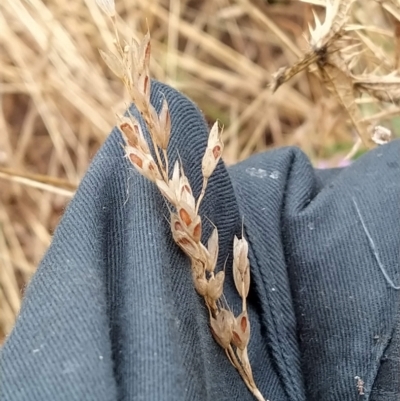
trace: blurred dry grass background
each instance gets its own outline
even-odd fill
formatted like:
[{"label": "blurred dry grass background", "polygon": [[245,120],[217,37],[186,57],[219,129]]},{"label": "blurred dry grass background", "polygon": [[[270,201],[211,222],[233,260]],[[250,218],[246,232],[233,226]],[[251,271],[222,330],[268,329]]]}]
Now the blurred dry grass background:
[{"label": "blurred dry grass background", "polygon": [[[115,113],[121,113],[128,101],[120,83],[105,66],[99,55],[98,48],[110,48],[112,40],[108,22],[93,0],[2,0],[0,4],[0,342],[11,329],[20,306],[23,289],[50,243],[52,233],[92,158],[114,125]],[[225,162],[232,163],[269,148],[286,145],[299,145],[316,165],[337,166],[354,144],[355,136],[344,111],[313,74],[301,73],[273,94],[268,87],[272,74],[285,65],[293,64],[303,53],[306,43],[304,33],[313,20],[312,6],[299,1],[231,0],[116,0],[120,27],[129,36],[141,37],[148,27],[152,38],[152,76],[185,93],[195,101],[211,123],[218,118],[225,127]],[[353,12],[354,23],[375,28],[364,33],[383,60],[398,68],[400,43],[400,27],[394,11],[389,12],[377,0],[359,0]],[[396,135],[400,134],[400,119],[393,113],[384,118],[384,124]],[[380,111],[375,104],[361,102],[360,109],[365,119]]]}]

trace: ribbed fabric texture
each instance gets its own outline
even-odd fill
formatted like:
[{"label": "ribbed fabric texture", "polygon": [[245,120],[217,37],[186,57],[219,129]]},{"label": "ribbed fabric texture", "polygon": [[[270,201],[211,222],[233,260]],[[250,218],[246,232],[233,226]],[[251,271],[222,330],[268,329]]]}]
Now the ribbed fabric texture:
[{"label": "ribbed fabric texture", "polygon": [[[400,292],[392,287],[383,273],[396,285],[400,285],[400,270],[398,261],[400,208],[399,141],[370,152],[346,170],[315,172],[304,154],[294,148],[285,148],[256,156],[229,169],[220,163],[210,182],[201,210],[204,241],[211,234],[212,222],[219,228],[220,244],[219,269],[228,257],[225,295],[235,313],[240,313],[240,300],[233,285],[231,265],[233,236],[244,232],[249,242],[252,279],[249,311],[252,331],[249,352],[256,381],[265,397],[272,401],[367,400],[378,401],[399,399],[399,373]],[[114,131],[95,158],[55,233],[52,244],[27,290],[20,315],[0,354],[0,401],[149,400],[253,400],[237,373],[210,334],[206,309],[193,288],[188,260],[173,243],[167,220],[169,213],[164,201],[155,188],[135,171],[124,157],[119,133]],[[208,132],[203,118],[193,103],[167,86],[154,82],[151,101],[159,110],[164,96],[168,101],[172,116],[171,163],[179,156],[196,194],[200,192],[202,180],[200,167]],[[361,392],[355,377],[361,378],[364,384]],[[374,241],[374,249],[364,227]]]}]

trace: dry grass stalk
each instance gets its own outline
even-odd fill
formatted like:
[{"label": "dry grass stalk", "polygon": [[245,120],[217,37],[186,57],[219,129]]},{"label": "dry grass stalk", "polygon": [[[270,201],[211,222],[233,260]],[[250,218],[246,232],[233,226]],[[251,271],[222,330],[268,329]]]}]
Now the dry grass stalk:
[{"label": "dry grass stalk", "polygon": [[62,196],[71,197],[73,196],[77,187],[69,182],[65,180],[60,179],[56,177],[51,177],[44,175],[35,174],[15,171],[11,169],[0,167],[0,178],[10,181],[19,183],[25,185],[29,187],[39,188]]},{"label": "dry grass stalk", "polygon": [[[169,170],[167,149],[171,133],[171,121],[167,102],[165,99],[159,115],[150,102],[151,83],[150,74],[150,37],[148,32],[141,42],[131,41],[131,45],[122,45],[116,25],[114,4],[113,0],[98,0],[98,4],[110,18],[115,32],[116,53],[102,51],[101,55],[108,66],[122,81],[145,122],[153,144],[148,144],[137,119],[131,115],[127,117],[122,117],[118,126],[124,138],[126,156],[133,165],[144,177],[153,182],[171,205],[170,224],[172,235],[175,242],[190,259],[194,286],[199,295],[203,297],[205,304],[209,311],[211,332],[218,343],[225,351],[230,361],[239,372],[248,388],[259,401],[264,400],[254,381],[247,350],[250,339],[250,323],[248,318],[246,300],[250,285],[250,267],[248,257],[248,245],[246,240],[235,237],[233,252],[233,269],[235,286],[242,300],[242,313],[236,317],[226,304],[223,295],[223,288],[225,277],[224,269],[216,272],[218,253],[218,231],[215,226],[206,246],[201,242],[202,228],[202,220],[198,210],[205,193],[208,181],[222,156],[223,144],[217,121],[213,126],[209,134],[207,146],[202,161],[203,186],[199,197],[195,199],[188,179],[180,162],[176,161],[171,175]],[[155,155],[155,159],[151,151],[151,147]]]},{"label": "dry grass stalk", "polygon": [[[350,25],[351,11],[357,0],[329,0],[316,2],[311,0],[301,0],[313,4],[324,5],[326,10],[325,20],[322,24],[314,11],[315,28],[310,28],[309,51],[292,66],[282,68],[274,75],[274,80],[271,84],[273,91],[300,72],[316,65],[318,74],[327,87],[334,95],[346,111],[363,144],[369,148],[379,144],[387,143],[392,135],[388,133],[388,129],[380,126],[371,124],[370,119],[364,119],[357,103],[358,92],[364,92],[379,101],[398,103],[400,94],[399,89],[400,77],[397,71],[392,71],[383,75],[376,75],[375,71],[358,74],[354,73],[360,63],[360,56],[369,50],[382,65],[382,60],[376,55],[379,51],[372,42],[359,31],[367,29],[366,27]],[[394,2],[381,0],[381,3],[387,7],[393,12]],[[359,147],[360,142],[356,141],[355,148]],[[381,135],[384,130],[385,134]]]}]

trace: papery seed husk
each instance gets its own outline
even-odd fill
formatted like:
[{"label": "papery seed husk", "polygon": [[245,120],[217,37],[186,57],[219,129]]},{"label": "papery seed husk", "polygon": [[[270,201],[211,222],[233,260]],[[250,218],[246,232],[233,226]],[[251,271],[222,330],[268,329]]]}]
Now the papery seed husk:
[{"label": "papery seed husk", "polygon": [[219,271],[215,276],[210,278],[208,282],[208,288],[207,295],[211,300],[215,302],[222,296],[224,280],[225,278],[225,272],[223,271]]},{"label": "papery seed husk", "polygon": [[177,195],[177,199],[180,199],[180,190],[179,192],[180,186],[180,166],[179,161],[176,161],[174,165],[174,167],[172,177],[170,181],[173,186],[173,188]]},{"label": "papery seed husk", "polygon": [[149,105],[150,103],[150,98],[151,86],[151,82],[150,75],[146,73],[145,75],[144,73],[144,82],[143,89],[145,97]]},{"label": "papery seed husk", "polygon": [[138,146],[138,139],[137,134],[130,123],[125,121],[121,123],[120,123],[118,127],[122,133],[123,136],[127,144],[132,147],[137,148]]},{"label": "papery seed husk", "polygon": [[169,186],[166,184],[164,180],[160,179],[158,180],[155,181],[155,182],[158,188],[162,194],[171,204],[175,206],[177,202],[175,194],[175,192],[171,190]]},{"label": "papery seed husk", "polygon": [[141,41],[138,47],[139,58],[138,56],[139,67],[143,72],[148,69],[149,69],[150,62],[151,48],[150,35],[149,31],[148,31]]},{"label": "papery seed husk", "polygon": [[247,241],[243,238],[239,240],[235,235],[234,241],[234,245],[233,254],[234,264],[239,271],[243,274],[249,264],[247,256],[248,254],[248,245]]},{"label": "papery seed husk", "polygon": [[130,114],[129,119],[130,120],[126,119],[122,122],[130,125],[132,130],[133,130],[133,135],[135,135],[138,143],[137,147],[144,153],[150,156],[151,156],[150,150],[147,142],[145,138],[143,133],[142,128],[138,120],[132,115],[131,116]]},{"label": "papery seed husk", "polygon": [[187,233],[197,242],[199,242],[201,238],[201,217],[196,214],[195,210],[191,210],[190,206],[182,200],[180,200],[177,207],[178,211],[178,216]]},{"label": "papery seed husk", "polygon": [[185,226],[188,226],[193,222],[191,214],[184,207],[180,207],[178,210],[179,218],[181,219]]},{"label": "papery seed husk", "polygon": [[154,182],[157,180],[161,179],[161,175],[157,166],[155,162],[151,156],[143,153],[141,150],[127,146],[125,148],[127,156],[136,169],[144,176],[151,181]]},{"label": "papery seed husk", "polygon": [[250,284],[250,271],[249,266],[242,272],[238,269],[236,265],[234,263],[233,269],[233,273],[235,286],[239,294],[243,299],[247,298],[249,292]]},{"label": "papery seed husk", "polygon": [[192,238],[197,242],[199,242],[201,238],[202,230],[202,225],[201,220],[199,216],[196,217],[198,217],[198,221],[196,221],[191,225],[193,225],[192,234]]},{"label": "papery seed husk", "polygon": [[145,169],[147,169],[149,176],[151,176],[150,180],[154,183],[157,179],[161,179],[162,176],[156,163],[152,158],[152,157],[147,156],[146,158],[146,162]]},{"label": "papery seed husk", "polygon": [[144,95],[135,87],[135,83],[133,83],[130,81],[124,81],[125,87],[126,87],[133,102],[137,107],[138,110],[145,110],[147,107],[148,103]]},{"label": "papery seed husk", "polygon": [[188,210],[195,211],[196,206],[195,204],[195,200],[194,196],[190,193],[184,190],[179,192],[181,192],[180,201],[188,205]]},{"label": "papery seed husk", "polygon": [[136,149],[128,147],[126,147],[126,153],[131,163],[137,168],[141,170],[143,167],[143,160],[141,157],[134,153],[134,152]]},{"label": "papery seed husk", "polygon": [[204,297],[207,295],[208,287],[208,283],[207,279],[203,276],[201,276],[199,277],[194,269],[193,269],[192,273],[193,277],[193,281],[195,288],[197,292],[200,296]]},{"label": "papery seed husk", "polygon": [[176,161],[174,165],[172,177],[169,181],[168,184],[170,191],[174,193],[174,198],[175,200],[173,204],[174,206],[178,207],[181,198],[180,191],[180,170],[179,161]]},{"label": "papery seed husk", "polygon": [[213,125],[210,131],[208,139],[208,144],[207,146],[212,148],[214,145],[216,143],[220,141],[220,131],[218,125],[218,121],[216,121]]},{"label": "papery seed husk", "polygon": [[178,217],[176,213],[171,213],[171,221],[170,219],[171,225],[171,231],[177,231],[184,232],[184,228]]},{"label": "papery seed husk", "polygon": [[[205,271],[204,262],[200,259],[196,259],[192,258],[191,261],[192,274],[197,277],[205,277]],[[206,283],[208,284],[208,282],[206,279]]]},{"label": "papery seed husk", "polygon": [[161,147],[159,144],[159,137],[160,129],[159,125],[158,116],[157,112],[153,106],[153,105],[148,102],[148,110],[150,114],[151,118],[151,123],[153,127],[152,132],[155,137],[157,145],[160,147]]},{"label": "papery seed husk", "polygon": [[184,232],[173,230],[172,233],[174,240],[183,251],[190,257],[196,259],[200,259],[201,255],[201,249],[198,244],[194,242],[186,232]]},{"label": "papery seed husk", "polygon": [[151,45],[151,39],[149,30],[148,30],[145,35],[140,42],[138,47],[138,51],[140,55],[141,56],[139,61],[141,66],[142,66],[143,70],[149,72],[150,67]]},{"label": "papery seed husk", "polygon": [[222,308],[215,318],[210,315],[210,320],[211,330],[214,338],[217,342],[223,349],[227,349],[231,343],[232,337],[232,328],[235,322],[235,319],[232,312]]},{"label": "papery seed husk", "polygon": [[220,144],[216,144],[212,149],[212,153],[214,158],[215,159],[217,163],[218,162],[222,154],[222,148]]},{"label": "papery seed husk", "polygon": [[215,269],[217,262],[219,249],[218,238],[218,231],[215,227],[208,241],[208,247],[209,257],[208,259],[209,261],[207,265],[207,270],[212,273]]},{"label": "papery seed husk", "polygon": [[202,171],[203,177],[208,179],[212,174],[216,167],[221,156],[223,149],[223,143],[221,137],[221,133],[218,126],[218,122],[215,122],[213,126],[210,131],[206,150],[202,160]]},{"label": "papery seed husk", "polygon": [[171,180],[178,183],[179,185],[180,171],[180,165],[178,160],[176,160],[174,164],[172,179]]},{"label": "papery seed husk", "polygon": [[209,257],[209,253],[206,247],[200,242],[198,244],[200,255],[200,259],[203,266],[204,271],[206,271],[206,267],[207,261]]},{"label": "papery seed husk", "polygon": [[150,78],[147,74],[143,73],[144,74],[139,74],[136,85],[137,85],[137,88],[140,93],[144,98],[146,100],[146,104],[150,103],[149,102],[150,96],[150,87],[151,83]]},{"label": "papery seed husk", "polygon": [[167,100],[163,98],[163,102],[161,110],[158,118],[159,120],[160,133],[161,133],[160,147],[165,150],[167,149],[170,137],[171,127],[171,122],[169,110]]},{"label": "papery seed husk", "polygon": [[[187,213],[185,209],[181,208],[180,209],[178,205],[178,218],[184,232],[194,241],[199,244],[201,239],[202,229],[202,224],[200,216],[194,216],[192,221],[191,216]],[[191,222],[188,225],[187,222]]]},{"label": "papery seed husk", "polygon": [[196,207],[196,203],[192,191],[190,184],[182,169],[181,168],[181,173],[179,185],[179,199],[180,199],[187,204],[192,211],[195,211]]},{"label": "papery seed husk", "polygon": [[233,334],[232,338],[232,342],[235,346],[241,350],[244,350],[247,346],[249,342],[250,336],[250,323],[248,318],[247,311],[244,311],[236,318],[232,334]]},{"label": "papery seed husk", "polygon": [[173,234],[178,233],[182,235],[187,235],[181,222],[177,214],[171,211],[170,218],[171,231]]},{"label": "papery seed husk", "polygon": [[250,284],[250,268],[248,267],[245,271],[243,275],[243,282],[244,284],[242,288],[243,288],[243,291],[242,298],[247,298],[248,294],[249,294]]},{"label": "papery seed husk", "polygon": [[202,162],[202,171],[203,177],[208,179],[211,176],[215,169],[217,165],[219,160],[214,159],[213,150],[209,148],[207,148],[203,157]]}]

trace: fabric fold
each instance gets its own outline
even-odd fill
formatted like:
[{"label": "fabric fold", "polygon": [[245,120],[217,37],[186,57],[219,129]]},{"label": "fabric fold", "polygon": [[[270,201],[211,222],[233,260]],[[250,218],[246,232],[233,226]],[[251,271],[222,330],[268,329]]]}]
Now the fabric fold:
[{"label": "fabric fold", "polygon": [[[396,327],[400,292],[391,287],[382,272],[382,267],[394,284],[400,284],[398,257],[400,209],[398,202],[400,189],[398,157],[400,142],[396,141],[369,153],[346,169],[321,173],[314,170],[306,156],[297,148],[285,148],[258,155],[227,169],[221,161],[210,180],[200,211],[203,221],[203,242],[207,241],[215,223],[219,231],[218,269],[226,269],[225,297],[236,316],[241,312],[241,301],[234,286],[232,271],[232,248],[234,235],[245,234],[250,246],[251,282],[248,310],[251,327],[249,354],[256,382],[263,395],[271,401],[358,400],[363,391],[365,400],[381,401],[387,393],[394,399],[396,383],[390,377],[390,370],[397,366],[398,334]],[[210,333],[207,310],[194,289],[188,260],[174,243],[170,232],[168,207],[154,186],[140,175],[124,158],[120,133],[114,130],[95,158],[57,228],[51,245],[26,291],[22,308],[14,329],[0,352],[0,400],[11,401],[150,400],[202,401],[254,400],[242,380]],[[208,128],[201,113],[192,102],[168,86],[153,82],[151,103],[159,110],[164,99],[168,101],[172,122],[170,165],[179,157],[196,196],[200,193],[202,182],[201,161],[207,140]],[[365,226],[376,246],[372,248]],[[133,106],[129,111],[141,120]],[[353,199],[358,206],[362,219],[358,215]]]},{"label": "fabric fold", "polygon": [[[53,241],[26,293],[20,316],[0,355],[0,400],[97,400],[249,400],[253,399],[237,372],[211,336],[206,308],[194,290],[188,261],[172,240],[168,222],[169,210],[156,188],[137,173],[124,158],[121,135],[115,130],[96,156],[54,235]],[[207,140],[208,128],[198,109],[185,97],[165,85],[154,83],[152,101],[157,110],[165,97],[168,101],[172,119],[171,162],[179,156],[196,195],[201,191],[201,161]],[[210,181],[201,209],[204,224],[203,235],[205,241],[213,228],[211,222],[219,228],[220,251],[218,268],[222,269],[227,258],[232,252],[233,236],[241,226],[237,203],[226,167],[221,162]],[[253,337],[249,352],[258,372],[261,390],[276,401],[285,399],[265,343],[260,340],[262,335],[256,309],[248,311],[252,322]],[[240,299],[230,278],[227,283],[225,294],[235,312],[239,312]],[[42,343],[44,351],[35,351]],[[133,106],[131,113],[139,118]],[[41,333],[36,335],[33,326]]]},{"label": "fabric fold", "polygon": [[287,192],[287,184],[294,172],[302,177],[298,186],[309,193],[311,198],[314,189],[315,182],[313,169],[303,153],[293,148],[286,148],[255,156],[235,166],[230,170],[237,198],[241,200],[240,205],[240,211],[244,220],[245,232],[251,247],[252,254],[251,263],[254,280],[254,289],[257,294],[257,302],[260,306],[261,320],[264,331],[269,334],[262,339],[270,343],[272,357],[288,400],[305,400],[305,396],[300,354],[297,338],[297,326],[287,269],[285,249],[285,238],[282,229],[282,212],[288,197],[293,195]]},{"label": "fabric fold", "polygon": [[[394,141],[390,145],[380,147],[368,153],[331,179],[314,197],[300,186],[301,171],[296,169],[287,184],[287,200],[283,213],[282,224],[286,250],[288,271],[298,325],[299,340],[302,354],[302,367],[305,377],[308,400],[351,400],[363,396],[367,401],[373,387],[384,350],[391,338],[399,305],[400,293],[393,288],[382,272],[381,267],[393,281],[398,283],[400,276],[398,260],[399,235],[398,224],[400,213],[398,205],[400,190],[398,157],[400,148],[400,142]],[[372,248],[368,235],[375,242]]]}]

